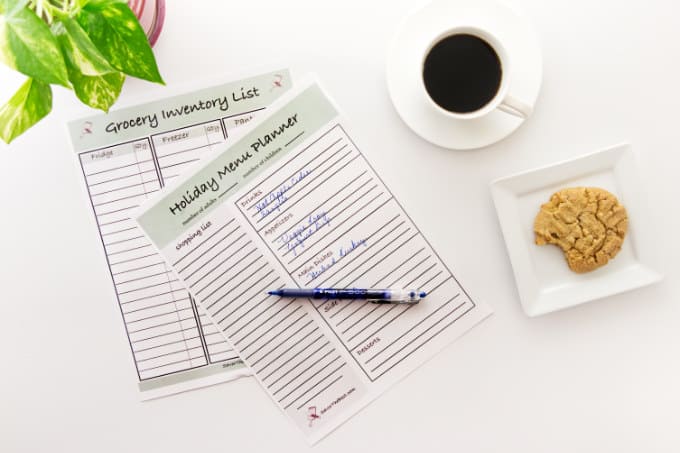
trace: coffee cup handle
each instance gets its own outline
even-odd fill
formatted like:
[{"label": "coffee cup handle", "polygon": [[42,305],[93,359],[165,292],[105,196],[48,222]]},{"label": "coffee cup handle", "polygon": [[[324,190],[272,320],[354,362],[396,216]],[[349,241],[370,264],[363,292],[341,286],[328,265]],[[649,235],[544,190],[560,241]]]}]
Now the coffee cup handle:
[{"label": "coffee cup handle", "polygon": [[510,95],[506,95],[505,99],[501,103],[498,107],[498,109],[504,112],[518,117],[524,119],[528,118],[531,114],[533,110],[531,106],[516,98]]}]

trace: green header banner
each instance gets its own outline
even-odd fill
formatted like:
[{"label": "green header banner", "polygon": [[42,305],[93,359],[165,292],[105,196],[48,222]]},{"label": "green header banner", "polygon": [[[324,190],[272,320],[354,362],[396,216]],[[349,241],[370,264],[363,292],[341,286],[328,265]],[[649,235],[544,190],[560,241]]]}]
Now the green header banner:
[{"label": "green header banner", "polygon": [[165,132],[261,109],[268,106],[276,99],[293,86],[288,69],[281,69],[238,81],[215,86],[197,91],[135,106],[112,111],[105,115],[101,114],[69,122],[68,127],[74,150],[78,152],[98,149],[147,136]]}]

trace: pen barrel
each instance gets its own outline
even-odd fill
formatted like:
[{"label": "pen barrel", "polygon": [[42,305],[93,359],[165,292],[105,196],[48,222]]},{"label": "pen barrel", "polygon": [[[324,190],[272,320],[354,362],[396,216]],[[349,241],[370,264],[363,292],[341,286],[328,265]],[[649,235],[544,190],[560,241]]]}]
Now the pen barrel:
[{"label": "pen barrel", "polygon": [[314,292],[312,298],[317,299],[372,299],[389,300],[391,297],[391,291],[386,289],[370,289],[352,288],[344,289],[322,288],[313,289]]}]

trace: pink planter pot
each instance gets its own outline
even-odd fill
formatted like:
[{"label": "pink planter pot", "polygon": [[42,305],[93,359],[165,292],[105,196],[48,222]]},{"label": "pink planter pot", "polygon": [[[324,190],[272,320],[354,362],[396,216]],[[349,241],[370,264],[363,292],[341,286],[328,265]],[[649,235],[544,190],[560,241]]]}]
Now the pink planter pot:
[{"label": "pink planter pot", "polygon": [[149,40],[151,47],[155,44],[162,29],[165,15],[165,0],[129,0],[128,5],[137,17]]}]

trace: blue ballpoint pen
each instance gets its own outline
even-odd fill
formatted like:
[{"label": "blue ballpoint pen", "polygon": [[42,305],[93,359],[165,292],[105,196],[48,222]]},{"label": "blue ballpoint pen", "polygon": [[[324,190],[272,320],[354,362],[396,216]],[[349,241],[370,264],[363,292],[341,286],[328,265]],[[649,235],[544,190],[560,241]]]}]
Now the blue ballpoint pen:
[{"label": "blue ballpoint pen", "polygon": [[426,292],[421,290],[409,289],[371,289],[349,288],[345,289],[325,288],[284,288],[270,291],[269,290],[268,294],[277,296],[295,298],[328,299],[337,299],[366,300],[373,303],[417,304],[420,300],[426,296]]}]

